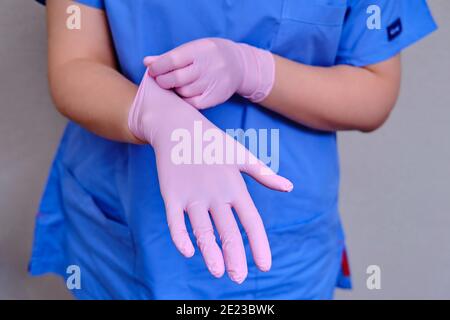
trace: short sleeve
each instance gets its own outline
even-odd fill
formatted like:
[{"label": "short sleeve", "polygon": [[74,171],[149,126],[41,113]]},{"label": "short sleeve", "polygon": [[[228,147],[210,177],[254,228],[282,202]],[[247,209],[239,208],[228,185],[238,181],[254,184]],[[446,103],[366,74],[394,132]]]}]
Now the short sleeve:
[{"label": "short sleeve", "polygon": [[[347,64],[357,66],[363,66],[378,63],[393,57],[407,47],[411,45],[437,29],[436,25],[425,0],[349,0],[349,4],[343,28],[337,56],[336,64]],[[378,28],[374,28],[370,24],[370,17],[378,11],[381,23]]]},{"label": "short sleeve", "polygon": [[[104,9],[104,0],[76,0],[74,1],[94,8],[100,9]],[[44,5],[46,4],[46,0],[35,0],[38,2]]]}]

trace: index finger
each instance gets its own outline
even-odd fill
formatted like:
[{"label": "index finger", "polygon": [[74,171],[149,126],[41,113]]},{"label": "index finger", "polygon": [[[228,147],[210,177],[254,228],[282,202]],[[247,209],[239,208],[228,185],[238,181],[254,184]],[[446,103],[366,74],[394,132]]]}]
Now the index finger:
[{"label": "index finger", "polygon": [[178,69],[183,68],[193,63],[193,56],[189,45],[183,45],[172,50],[160,56],[148,65],[149,69],[149,74],[153,77],[159,76],[167,73],[174,70]]}]

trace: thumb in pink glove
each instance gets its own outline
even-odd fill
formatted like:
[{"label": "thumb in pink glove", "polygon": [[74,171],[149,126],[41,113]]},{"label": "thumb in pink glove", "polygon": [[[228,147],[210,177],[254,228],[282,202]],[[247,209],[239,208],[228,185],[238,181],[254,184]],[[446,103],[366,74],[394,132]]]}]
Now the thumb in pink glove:
[{"label": "thumb in pink glove", "polygon": [[[129,114],[129,128],[136,137],[151,144],[155,151],[160,189],[165,205],[168,224],[173,243],[184,256],[189,257],[195,253],[185,225],[184,212],[186,212],[190,220],[197,243],[209,271],[216,277],[221,277],[226,269],[231,279],[240,284],[247,276],[247,263],[242,238],[231,208],[234,208],[244,229],[247,233],[255,264],[263,271],[268,271],[271,266],[271,253],[263,222],[249,194],[240,172],[248,174],[267,187],[288,193],[293,187],[290,181],[274,173],[239,143],[209,122],[202,114],[171,91],[161,89],[146,71]],[[193,133],[199,125],[205,130],[211,130],[217,138],[221,138],[228,146],[233,145],[237,155],[245,155],[245,162],[240,164],[227,162],[222,164],[183,164],[173,160],[177,157],[177,135],[180,131]],[[211,215],[220,237],[222,252],[216,241],[210,216]]]},{"label": "thumb in pink glove", "polygon": [[174,90],[189,103],[198,109],[204,109],[225,102],[236,92],[255,103],[261,102],[268,96],[274,84],[275,65],[273,57],[270,52],[241,43],[236,43],[227,39],[215,38],[206,38],[187,43],[168,52],[158,57],[146,57],[143,62],[149,67],[149,73],[156,81],[161,88]]}]

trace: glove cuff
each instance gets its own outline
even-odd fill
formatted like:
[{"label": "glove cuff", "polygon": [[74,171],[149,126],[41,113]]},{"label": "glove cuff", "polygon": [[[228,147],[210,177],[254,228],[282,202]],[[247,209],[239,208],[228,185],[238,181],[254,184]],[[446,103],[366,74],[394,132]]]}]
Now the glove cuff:
[{"label": "glove cuff", "polygon": [[273,87],[275,79],[275,63],[274,58],[271,52],[250,46],[246,44],[241,43],[237,45],[242,58],[244,74],[243,81],[237,93],[255,103],[261,102],[263,100],[269,95]]},{"label": "glove cuff", "polygon": [[145,94],[146,79],[149,77],[147,68],[138,89],[137,93],[131,106],[129,111],[128,118],[128,127],[130,131],[137,139],[142,141],[146,141],[145,135],[141,123],[141,114],[142,102],[144,98]]}]

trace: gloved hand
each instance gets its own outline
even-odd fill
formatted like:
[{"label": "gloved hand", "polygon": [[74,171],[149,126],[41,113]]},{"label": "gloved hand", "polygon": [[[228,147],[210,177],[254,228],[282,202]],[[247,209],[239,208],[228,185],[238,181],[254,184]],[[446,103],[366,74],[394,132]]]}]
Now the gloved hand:
[{"label": "gloved hand", "polygon": [[[238,142],[216,127],[197,110],[185,102],[172,91],[161,89],[146,71],[129,114],[129,128],[137,138],[152,145],[156,155],[158,175],[161,193],[165,204],[167,219],[173,241],[180,252],[186,257],[191,257],[194,253],[194,248],[187,232],[184,219],[184,211],[188,214],[197,242],[209,271],[216,277],[221,277],[225,271],[224,263],[231,279],[240,284],[247,277],[247,263],[242,238],[231,208],[234,208],[248,236],[254,260],[260,270],[267,271],[271,268],[271,252],[262,220],[249,194],[240,172],[248,174],[267,187],[288,193],[293,187],[291,182],[284,178],[275,174]],[[223,149],[215,149],[219,154],[223,151],[223,163],[209,159],[198,152],[199,147],[205,150],[203,144],[193,140],[193,147],[189,153],[185,159],[192,159],[192,164],[180,164],[180,137],[198,134],[201,129],[205,137],[209,135],[210,141],[223,141]],[[215,239],[210,213],[213,219],[221,240],[223,255]],[[229,154],[234,147],[235,155],[245,156],[245,160],[239,164],[235,156]]]},{"label": "gloved hand", "polygon": [[149,74],[154,77],[161,88],[174,90],[189,103],[198,109],[205,109],[227,101],[236,92],[255,103],[260,102],[266,98],[272,89],[274,81],[275,65],[273,57],[270,52],[241,43],[219,38],[206,38],[187,43],[168,52],[158,57],[152,56],[145,58],[144,62],[149,68]]}]

